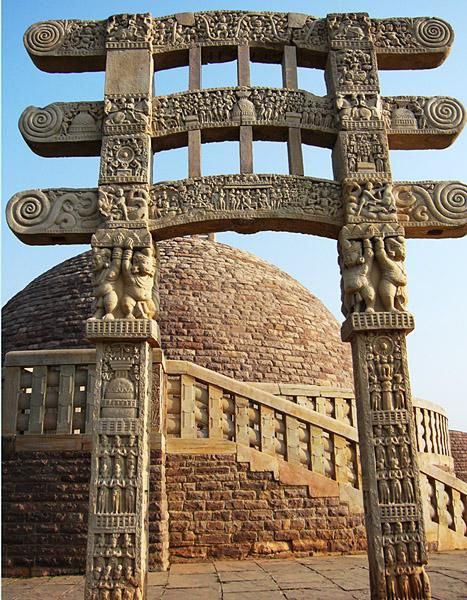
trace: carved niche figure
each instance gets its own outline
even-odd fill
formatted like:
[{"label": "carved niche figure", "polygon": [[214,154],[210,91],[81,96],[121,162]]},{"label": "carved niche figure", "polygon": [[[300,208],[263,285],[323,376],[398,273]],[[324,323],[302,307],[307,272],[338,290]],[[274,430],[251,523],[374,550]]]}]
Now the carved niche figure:
[{"label": "carved niche figure", "polygon": [[127,247],[123,253],[122,268],[124,283],[124,291],[122,299],[122,308],[124,318],[142,318],[153,319],[156,314],[156,306],[152,297],[154,278],[156,271],[156,261],[154,251],[152,247],[141,249],[137,251],[133,251],[131,237],[127,241]]},{"label": "carved niche figure", "polygon": [[105,459],[101,462],[100,475],[97,487],[97,513],[105,513],[108,511],[109,501],[109,485],[108,478],[110,474],[109,471],[108,463]]},{"label": "carved niche figure", "polygon": [[397,211],[393,194],[393,187],[391,183],[386,183],[381,186],[377,187],[370,181],[362,185],[355,181],[345,181],[343,188],[343,192],[346,204],[347,215],[349,222],[361,221],[371,219],[389,221],[395,221],[397,216]]},{"label": "carved niche figure", "polygon": [[367,312],[374,312],[375,291],[369,280],[369,276],[372,266],[374,255],[370,240],[366,239],[362,243],[358,240],[348,240],[342,239],[341,244],[342,251],[339,261],[341,269],[343,286],[343,311],[346,316],[353,312],[360,312],[364,310]]},{"label": "carved niche figure", "polygon": [[126,482],[122,479],[121,467],[118,461],[114,466],[114,471],[113,476],[109,483],[109,486],[111,490],[111,513],[115,514],[119,514],[124,512],[123,503],[123,490],[126,486]]},{"label": "carved niche figure", "polygon": [[121,267],[121,259],[123,252],[121,248],[117,247],[112,249],[106,248],[99,248],[93,247],[94,277],[94,294],[97,300],[96,310],[93,316],[94,319],[114,319],[114,312],[118,305],[118,295],[116,289],[116,284],[119,278]]},{"label": "carved niche figure", "polygon": [[381,276],[378,287],[378,292],[383,305],[383,309],[390,312],[395,311],[404,311],[407,303],[406,290],[405,288],[407,281],[404,265],[405,255],[405,242],[402,236],[389,237],[384,240],[381,238],[375,238],[375,255],[381,270]]},{"label": "carved niche figure", "polygon": [[[407,300],[405,287],[406,283],[406,277],[404,265],[405,252],[404,239],[397,225],[387,223],[383,225],[362,223],[344,226],[339,236],[339,261],[342,277],[342,289],[343,311],[346,316],[353,312],[373,312],[377,309],[392,312],[405,310]],[[382,399],[385,406],[392,406],[392,398],[393,390],[385,390],[391,394],[391,398]]]}]

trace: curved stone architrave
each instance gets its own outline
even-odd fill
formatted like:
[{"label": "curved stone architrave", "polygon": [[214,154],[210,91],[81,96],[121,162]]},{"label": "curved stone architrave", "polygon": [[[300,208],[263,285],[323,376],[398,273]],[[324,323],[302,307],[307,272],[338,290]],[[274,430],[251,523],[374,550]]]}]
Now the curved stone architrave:
[{"label": "curved stone architrave", "polygon": [[[332,97],[321,97],[302,90],[252,87],[231,87],[188,91],[152,98],[152,129],[153,147],[155,151],[187,145],[186,133],[192,129],[203,129],[205,141],[232,139],[232,130],[246,124],[254,127],[256,139],[283,141],[287,127],[300,127],[303,142],[333,148],[338,130],[338,119],[344,129],[362,128],[366,130],[380,129],[384,121],[388,129],[389,148],[394,149],[443,148],[450,145],[461,131],[466,119],[464,106],[456,99],[448,97],[383,97],[381,106],[373,106],[371,98],[362,93],[347,94],[337,98],[338,109],[334,110]],[[29,107],[22,113],[19,125],[24,139],[35,152],[44,156],[98,155],[101,149],[104,111],[104,102],[53,103],[43,108]],[[106,126],[109,133],[118,133],[122,127],[117,120],[126,118],[135,133],[149,127],[151,105],[149,99],[141,99],[131,111],[124,108],[118,111],[118,105],[106,109],[116,116]]]},{"label": "curved stone architrave", "polygon": [[[336,239],[345,219],[340,184],[333,181],[296,176],[254,174],[204,177],[156,184],[151,189],[149,204],[150,229],[157,239],[165,239],[173,236],[231,230],[246,232],[265,230],[277,230],[310,233]],[[99,213],[97,189],[45,189],[19,192],[9,202],[7,208],[7,222],[17,237],[27,244],[49,244],[88,243],[96,228],[104,225],[105,217]],[[404,229],[407,238],[427,238],[460,237],[467,234],[467,186],[460,182],[426,182],[395,182],[392,191],[396,203],[398,219]]]},{"label": "curved stone architrave", "polygon": [[[306,143],[308,134],[312,141],[321,146],[332,147],[336,133],[336,118],[332,100],[329,96],[320,97],[302,90],[250,87],[234,87],[228,88],[195,90],[153,98],[153,137],[155,148],[165,148],[166,143],[163,138],[170,136],[171,148],[174,142],[173,135],[195,129],[201,129],[206,137],[213,136],[220,139],[225,135],[231,136],[230,130],[241,125],[252,125],[255,130],[255,139],[284,140],[284,131],[289,127],[300,127]],[[209,130],[217,130],[227,128],[230,132],[209,132]],[[266,133],[261,128],[268,128]]]},{"label": "curved stone architrave", "polygon": [[41,108],[30,106],[23,111],[19,120],[19,129],[24,139],[37,154],[48,156],[92,156],[99,155],[102,137],[102,126],[104,115],[104,102],[89,101],[87,102],[63,102],[53,103]]},{"label": "curved stone architrave", "polygon": [[432,237],[436,238],[447,237],[461,237],[467,234],[467,185],[461,182],[449,181],[442,182],[430,181],[422,182],[396,182],[393,189],[399,221],[404,227],[406,237],[411,238]]},{"label": "curved stone architrave", "polygon": [[[159,69],[185,65],[188,57],[182,53],[194,45],[211,48],[217,60],[230,60],[238,44],[248,44],[261,60],[269,56],[272,62],[279,62],[282,49],[285,45],[294,45],[298,49],[299,65],[324,68],[328,49],[325,20],[303,14],[290,13],[226,11],[196,13],[183,13],[156,18],[145,15],[144,36],[130,40],[117,38],[118,20],[111,18],[107,21],[82,21],[78,20],[48,21],[33,24],[25,33],[24,42],[27,50],[37,67],[52,72],[91,71],[105,69],[106,41],[109,48],[152,47]],[[380,68],[432,68],[441,64],[447,55],[453,40],[451,25],[440,19],[431,17],[416,18],[369,19],[369,34],[374,42]],[[352,39],[351,33],[342,43],[358,45],[360,41]]]},{"label": "curved stone architrave", "polygon": [[337,239],[338,230],[343,221],[343,207],[339,185],[331,181],[298,176],[253,174],[249,175],[211,176],[153,185],[149,210],[150,228],[156,238],[161,239],[189,233],[232,230],[240,232],[255,232],[263,230],[277,230],[309,233]]},{"label": "curved stone architrave", "polygon": [[58,189],[28,190],[15,194],[10,200],[7,206],[6,213],[8,225],[19,239],[28,244],[37,245],[79,243],[89,243],[92,235],[95,231],[104,221],[98,210],[98,196],[97,189],[73,189],[63,188]]},{"label": "curved stone architrave", "polygon": [[448,147],[456,138],[462,130],[466,121],[466,111],[462,104],[455,98],[442,96],[430,97],[400,96],[383,98],[383,117],[387,127],[389,144],[391,149],[440,149]]}]

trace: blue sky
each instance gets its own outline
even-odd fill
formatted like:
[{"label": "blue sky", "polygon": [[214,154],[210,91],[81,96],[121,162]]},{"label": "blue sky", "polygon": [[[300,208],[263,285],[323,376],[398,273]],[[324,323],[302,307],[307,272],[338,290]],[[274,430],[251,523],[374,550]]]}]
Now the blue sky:
[{"label": "blue sky", "polygon": [[[281,11],[286,9],[321,16],[331,12],[365,11],[375,18],[394,16],[439,16],[452,24],[457,35],[450,56],[439,69],[420,71],[380,71],[382,95],[452,95],[467,105],[466,63],[467,59],[467,5],[456,0],[371,2],[367,0],[342,1],[320,0],[313,2],[294,0],[286,5],[278,0],[254,1],[201,0],[192,2],[182,0],[160,3],[143,0],[81,0],[72,4],[59,0],[3,0],[2,11],[2,120],[2,172],[3,208],[14,193],[24,189],[54,187],[96,187],[98,174],[98,158],[43,159],[28,149],[17,130],[17,120],[28,105],[43,106],[55,101],[100,100],[103,96],[103,73],[66,74],[47,74],[36,69],[25,52],[22,42],[23,33],[32,22],[50,19],[103,19],[121,12],[150,12],[155,16],[178,12],[225,9]],[[416,329],[408,341],[413,394],[442,405],[448,413],[451,428],[467,430],[467,385],[466,381],[467,325],[465,306],[467,283],[465,263],[467,243],[465,238],[452,240],[408,240],[409,310],[415,315]],[[285,270],[318,296],[340,320],[339,278],[335,241],[297,234],[267,232],[253,235],[219,234],[218,240],[252,252]],[[84,246],[33,247],[24,245],[11,234],[2,219],[3,263],[2,299],[4,303],[36,276],[63,260],[88,248]],[[450,149],[438,151],[391,151],[394,180],[467,180],[467,130]],[[203,175],[238,171],[237,147],[235,143],[203,145]],[[254,143],[255,172],[286,172],[286,144]],[[186,149],[157,154],[154,165],[154,181],[186,177]],[[332,178],[330,151],[304,146],[305,175]],[[236,79],[234,63],[203,66],[203,87],[235,85]],[[187,69],[156,73],[156,93],[163,94],[187,89]],[[280,66],[255,64],[252,68],[252,84],[281,86]],[[322,70],[300,69],[299,86],[317,94],[325,93]]]}]

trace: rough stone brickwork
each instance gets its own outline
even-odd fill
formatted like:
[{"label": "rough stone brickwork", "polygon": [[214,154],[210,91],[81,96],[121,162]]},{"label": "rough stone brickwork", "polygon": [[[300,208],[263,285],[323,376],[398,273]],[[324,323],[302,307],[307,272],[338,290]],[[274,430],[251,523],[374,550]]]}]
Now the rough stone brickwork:
[{"label": "rough stone brickwork", "polygon": [[449,433],[451,452],[454,460],[454,469],[457,477],[467,482],[467,432],[450,430]]},{"label": "rough stone brickwork", "polygon": [[274,480],[271,472],[251,472],[245,463],[238,463],[233,455],[195,455],[181,454],[167,456],[167,491],[169,504],[170,558],[171,562],[217,558],[241,559],[253,556],[274,556],[305,555],[318,552],[346,552],[366,549],[363,515],[351,515],[347,504],[340,502],[338,498],[310,498],[307,486],[285,486]]},{"label": "rough stone brickwork", "polygon": [[[270,472],[251,473],[246,463],[238,463],[233,455],[167,455],[167,467],[162,463],[160,450],[151,452],[149,537],[150,569],[156,571],[161,545],[161,519],[166,518],[166,511],[160,505],[159,479],[162,469],[166,468],[170,523],[170,557],[173,562],[198,561],[208,557],[239,558],[250,556],[270,556],[305,555],[318,552],[346,552],[365,549],[365,535],[362,515],[350,515],[347,505],[334,498],[310,498],[306,486],[285,486],[274,480]],[[16,452],[7,446],[3,453],[2,485],[3,535],[3,575],[8,576],[33,576],[84,573],[85,567],[90,469],[90,454],[86,452]]]},{"label": "rough stone brickwork", "polygon": [[16,452],[6,450],[3,454],[2,477],[2,511],[3,517],[2,550],[3,576],[31,576],[82,573],[85,569],[90,467],[90,454],[86,452]]},{"label": "rough stone brickwork", "polygon": [[[167,358],[188,360],[240,380],[325,385],[352,388],[350,351],[340,340],[339,324],[319,300],[286,273],[252,255],[222,244],[194,237],[161,242],[161,316],[160,323],[163,347]],[[92,299],[90,265],[90,252],[64,262],[37,278],[7,304],[3,311],[3,351],[16,350],[90,347],[84,336],[83,320],[91,315]]]}]

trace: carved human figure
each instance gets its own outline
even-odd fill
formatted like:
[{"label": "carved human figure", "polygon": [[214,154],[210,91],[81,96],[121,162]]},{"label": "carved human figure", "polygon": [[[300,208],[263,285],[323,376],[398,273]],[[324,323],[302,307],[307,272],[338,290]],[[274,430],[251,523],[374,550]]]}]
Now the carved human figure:
[{"label": "carved human figure", "polygon": [[383,476],[378,480],[379,496],[379,504],[389,504],[391,501],[391,494],[388,482]]},{"label": "carved human figure", "polygon": [[400,600],[412,600],[410,587],[409,580],[409,576],[405,568],[398,568],[397,571],[397,575],[399,595]]},{"label": "carved human figure", "polygon": [[410,456],[409,447],[407,443],[403,440],[402,439],[399,448],[399,462],[401,467],[404,468],[410,465]]},{"label": "carved human figure", "polygon": [[121,477],[121,465],[117,462],[114,466],[114,473],[112,478],[109,483],[109,486],[111,490],[111,511],[114,515],[123,512],[123,499],[122,494],[125,487],[126,483]]},{"label": "carved human figure", "polygon": [[385,469],[386,465],[386,454],[385,449],[381,442],[378,439],[375,444],[375,452],[376,466],[378,470],[382,470]]},{"label": "carved human figure", "polygon": [[404,311],[407,303],[406,292],[405,288],[407,281],[404,265],[405,254],[404,239],[401,235],[396,237],[389,237],[384,240],[380,237],[375,237],[375,256],[381,271],[381,277],[378,286],[378,293],[384,310],[389,312],[398,311]]},{"label": "carved human figure", "polygon": [[393,389],[393,403],[395,409],[401,409],[405,408],[405,391],[403,381],[403,376],[399,373],[394,374]]},{"label": "carved human figure", "polygon": [[156,314],[156,307],[152,296],[156,266],[155,256],[153,248],[149,247],[137,251],[133,251],[133,243],[130,237],[127,241],[127,247],[123,253],[122,268],[124,283],[124,291],[121,304],[124,318],[142,318],[153,319]]},{"label": "carved human figure", "polygon": [[364,239],[362,243],[360,240],[342,240],[342,257],[340,261],[341,265],[343,292],[343,310],[345,315],[355,312],[360,312],[364,310],[367,312],[374,312],[375,296],[375,291],[370,281],[369,276],[373,262],[374,255],[370,239]]},{"label": "carved human figure", "polygon": [[124,471],[123,470],[125,458],[127,454],[127,448],[123,447],[121,436],[119,435],[114,435],[114,441],[113,446],[111,450],[111,455],[113,456],[114,464],[115,465],[118,463],[120,467],[120,472]]},{"label": "carved human figure", "polygon": [[416,541],[412,540],[408,542],[408,552],[410,560],[412,564],[417,564],[421,562],[420,560],[420,556],[418,544]]},{"label": "carved human figure", "polygon": [[97,513],[105,513],[108,511],[109,503],[109,483],[108,478],[110,474],[109,471],[109,465],[107,461],[101,459],[100,476],[98,480],[97,489]]},{"label": "carved human figure", "polygon": [[413,485],[409,476],[405,475],[402,480],[402,495],[404,502],[409,503],[413,503],[415,498]]},{"label": "carved human figure", "polygon": [[[418,572],[415,572],[409,575],[410,586],[412,594],[412,598],[418,600],[423,598],[423,580]],[[431,596],[427,596],[428,598]]]},{"label": "carved human figure", "polygon": [[402,485],[401,487],[402,472],[399,470],[395,470],[393,473],[394,476],[391,480],[391,499],[394,504],[400,504],[402,501]]},{"label": "carved human figure", "polygon": [[397,469],[399,466],[399,461],[397,452],[397,448],[393,443],[389,443],[387,447],[388,460],[388,464],[389,468],[393,469]]},{"label": "carved human figure", "polygon": [[99,197],[98,201],[99,211],[103,216],[107,217],[109,221],[120,220],[128,221],[128,211],[126,201],[125,192],[121,187],[105,189],[101,187],[99,190]]},{"label": "carved human figure", "polygon": [[114,313],[118,305],[118,295],[116,289],[116,285],[120,276],[121,266],[121,261],[123,252],[121,248],[116,247],[111,250],[107,248],[101,248],[93,247],[93,254],[94,294],[97,301],[96,306],[96,310],[92,318],[97,319],[111,320],[115,318]]}]

